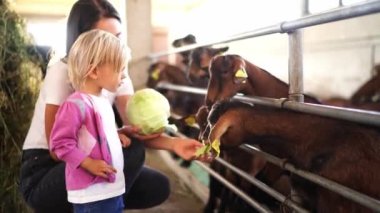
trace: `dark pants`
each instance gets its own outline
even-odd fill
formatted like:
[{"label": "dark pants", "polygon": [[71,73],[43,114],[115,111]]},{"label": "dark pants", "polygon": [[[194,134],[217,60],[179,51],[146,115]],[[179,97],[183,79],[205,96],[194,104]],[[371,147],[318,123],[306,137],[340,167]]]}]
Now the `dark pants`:
[{"label": "dark pants", "polygon": [[[56,162],[51,159],[48,150],[40,149],[34,149],[30,150],[25,150],[23,153],[20,177],[20,190],[26,202],[37,212],[72,212],[72,205],[67,200],[67,194],[65,186],[65,164],[62,162]],[[168,198],[170,192],[170,188],[168,178],[159,172],[143,166],[145,158],[145,150],[143,145],[140,141],[133,140],[130,146],[123,150],[124,158],[124,172],[126,183],[126,192],[124,195],[124,204],[127,209],[138,209],[149,208],[160,204]]]}]

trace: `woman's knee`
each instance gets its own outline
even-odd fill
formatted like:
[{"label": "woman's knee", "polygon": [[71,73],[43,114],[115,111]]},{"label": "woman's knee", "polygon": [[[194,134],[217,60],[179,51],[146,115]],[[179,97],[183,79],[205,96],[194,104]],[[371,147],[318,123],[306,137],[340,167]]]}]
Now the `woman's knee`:
[{"label": "woman's knee", "polygon": [[26,201],[36,212],[71,212],[71,204],[67,200],[67,194],[65,184],[65,164],[63,163],[58,164],[47,172],[32,189]]},{"label": "woman's knee", "polygon": [[161,173],[157,173],[156,177],[155,175],[155,180],[150,182],[147,186],[152,188],[152,192],[154,190],[155,199],[152,199],[152,201],[151,205],[154,206],[158,205],[162,203],[167,200],[170,194],[170,182],[168,178],[168,177]]},{"label": "woman's knee", "polygon": [[170,192],[170,183],[168,178],[163,174],[155,170],[145,167],[144,166],[140,174],[133,185],[129,193],[125,195],[126,207],[129,209],[137,209],[148,208],[153,207],[159,205],[168,199]]}]

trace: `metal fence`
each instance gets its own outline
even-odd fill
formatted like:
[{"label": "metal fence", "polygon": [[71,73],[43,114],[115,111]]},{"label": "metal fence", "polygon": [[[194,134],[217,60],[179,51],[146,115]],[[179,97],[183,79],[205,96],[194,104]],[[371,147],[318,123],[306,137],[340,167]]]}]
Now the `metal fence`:
[{"label": "metal fence", "polygon": [[[239,100],[251,102],[255,104],[263,105],[280,108],[284,108],[296,111],[351,121],[369,125],[380,126],[380,112],[350,109],[338,107],[324,106],[315,104],[303,103],[302,50],[302,34],[297,30],[299,29],[326,23],[357,17],[376,13],[380,12],[380,0],[370,1],[350,6],[345,6],[329,11],[318,14],[304,16],[295,20],[283,22],[270,26],[258,29],[231,37],[207,43],[190,45],[168,51],[151,54],[147,57],[152,59],[201,47],[230,42],[277,33],[288,33],[289,37],[289,83],[290,87],[289,92],[289,97],[282,99],[275,99],[258,97],[236,96],[234,98]],[[284,162],[280,159],[267,153],[263,152],[252,146],[246,144],[241,146],[242,149],[264,157],[268,161],[319,185],[335,192],[375,211],[380,211],[380,201],[346,187],[322,177],[296,168],[292,165]],[[307,211],[260,181],[221,159],[215,159],[220,163],[238,174],[279,201],[287,205],[298,212],[307,212]],[[214,171],[201,162],[196,162],[213,176],[227,187],[233,191],[249,204],[260,212],[268,212],[269,210],[262,206],[242,191],[234,186]],[[206,95],[206,90],[192,87],[187,87],[164,83],[160,83],[158,87],[177,91],[202,95]],[[302,1],[302,10],[307,11],[308,0]]]}]

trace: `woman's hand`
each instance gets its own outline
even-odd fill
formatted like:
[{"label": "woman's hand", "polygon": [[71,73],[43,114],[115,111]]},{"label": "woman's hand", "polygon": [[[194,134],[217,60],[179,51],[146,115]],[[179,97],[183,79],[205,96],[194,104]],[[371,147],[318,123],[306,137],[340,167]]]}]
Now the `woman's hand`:
[{"label": "woman's hand", "polygon": [[120,133],[118,133],[119,138],[121,143],[124,148],[127,148],[131,143],[131,139],[124,134]]},{"label": "woman's hand", "polygon": [[195,154],[197,149],[203,146],[203,144],[196,140],[191,139],[187,139],[177,138],[173,144],[173,150],[177,155],[186,160],[190,160],[195,159]]},{"label": "woman's hand", "polygon": [[57,156],[53,151],[49,150],[49,153],[52,159],[56,161],[60,161]]},{"label": "woman's hand", "polygon": [[205,163],[210,163],[214,160],[216,156],[214,155],[208,154],[205,154],[201,155],[195,158],[195,160],[197,160],[201,161]]},{"label": "woman's hand", "polygon": [[142,135],[141,133],[141,129],[137,127],[126,125],[124,126],[118,130],[119,134],[124,134],[131,137],[136,138],[136,139],[144,141],[149,140],[156,138],[158,138],[163,133],[159,133],[148,135]]}]

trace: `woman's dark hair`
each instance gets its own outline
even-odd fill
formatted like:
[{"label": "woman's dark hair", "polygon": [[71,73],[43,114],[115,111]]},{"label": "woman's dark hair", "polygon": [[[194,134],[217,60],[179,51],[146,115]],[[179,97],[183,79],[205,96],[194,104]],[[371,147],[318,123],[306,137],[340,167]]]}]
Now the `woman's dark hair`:
[{"label": "woman's dark hair", "polygon": [[80,34],[89,30],[93,29],[94,25],[102,18],[114,18],[121,22],[120,16],[116,10],[111,3],[107,0],[78,0],[73,6],[70,12],[67,24],[67,33],[66,50],[66,54],[68,54],[73,44]]}]

